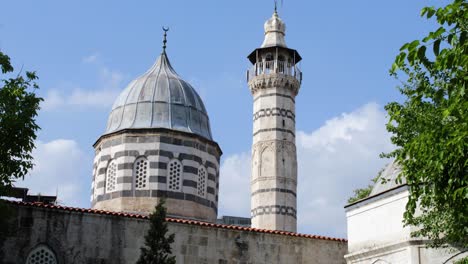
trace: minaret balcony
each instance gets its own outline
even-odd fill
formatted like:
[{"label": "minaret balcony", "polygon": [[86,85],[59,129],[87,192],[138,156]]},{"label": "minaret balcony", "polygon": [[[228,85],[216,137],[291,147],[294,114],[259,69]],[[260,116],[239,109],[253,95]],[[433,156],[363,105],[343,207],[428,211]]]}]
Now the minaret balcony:
[{"label": "minaret balcony", "polygon": [[270,61],[261,61],[254,64],[247,72],[247,82],[258,76],[262,76],[274,74],[277,75],[279,74],[294,77],[300,84],[302,80],[302,73],[298,66],[293,64],[289,62],[277,60],[272,60]]}]

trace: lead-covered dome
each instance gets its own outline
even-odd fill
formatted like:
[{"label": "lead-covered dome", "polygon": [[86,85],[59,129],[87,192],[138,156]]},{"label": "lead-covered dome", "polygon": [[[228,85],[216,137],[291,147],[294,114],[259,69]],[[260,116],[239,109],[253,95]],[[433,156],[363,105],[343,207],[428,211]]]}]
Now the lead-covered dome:
[{"label": "lead-covered dome", "polygon": [[165,52],[163,52],[152,67],[144,74],[133,81],[128,85],[118,97],[114,103],[107,124],[106,134],[129,128],[164,128],[197,134],[210,140],[212,139],[208,116],[204,105],[200,97],[191,85],[182,79],[171,66],[169,61]]}]

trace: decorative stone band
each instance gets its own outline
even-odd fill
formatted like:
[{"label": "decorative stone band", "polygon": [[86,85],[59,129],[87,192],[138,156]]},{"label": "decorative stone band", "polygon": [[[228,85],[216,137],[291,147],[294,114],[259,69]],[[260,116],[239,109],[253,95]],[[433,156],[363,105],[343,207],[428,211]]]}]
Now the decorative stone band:
[{"label": "decorative stone band", "polygon": [[293,191],[288,189],[276,188],[269,188],[267,189],[258,189],[250,194],[252,195],[250,196],[254,196],[261,193],[276,192],[284,193],[288,193],[296,197],[296,193]]},{"label": "decorative stone band", "polygon": [[[167,177],[165,176],[150,176],[149,178],[149,182],[152,183],[167,183]],[[133,183],[134,179],[133,176],[122,176],[124,177],[120,177],[116,178],[117,183]],[[183,186],[188,187],[197,188],[197,182],[190,180],[186,180],[185,178],[182,183]],[[96,189],[103,188],[104,188],[105,184],[104,180],[96,183]],[[207,192],[211,194],[215,195],[215,189],[212,187],[208,186],[207,188]],[[125,190],[128,191],[132,191],[130,190]],[[214,180],[211,181],[215,182]]]},{"label": "decorative stone band", "polygon": [[[150,162],[150,168],[155,169],[167,169],[167,163],[165,162]],[[118,164],[117,169],[118,170],[124,170],[133,169],[134,164],[135,163],[132,162],[128,163],[124,163]],[[190,166],[183,166],[183,172],[187,173],[191,173],[197,175],[198,171],[198,169],[194,167]],[[216,176],[210,173],[208,173],[208,180],[210,180],[214,182],[216,182]],[[97,174],[100,175],[105,174],[106,168],[100,168]],[[210,166],[207,166],[205,163],[205,167],[212,167],[212,168],[216,170],[216,168],[214,165]],[[156,177],[166,177],[164,176],[153,176]],[[157,181],[152,181],[155,182],[159,182]]]},{"label": "decorative stone band", "polygon": [[282,74],[271,73],[273,74],[264,74],[256,76],[249,80],[248,84],[252,94],[255,95],[256,92],[261,89],[266,89],[274,87],[283,87],[291,90],[294,95],[297,95],[300,87],[300,83],[295,77]]},{"label": "decorative stone band", "polygon": [[[206,168],[210,167],[216,170],[218,169],[215,164],[207,160],[204,164],[202,161],[202,158],[197,156],[183,153],[180,153],[177,159],[180,161],[187,160],[192,160],[204,165]],[[137,157],[141,156],[137,150],[127,150],[123,151],[115,152],[114,156],[106,155],[101,156],[100,161],[105,161],[109,160],[113,158],[115,159],[121,157],[129,156],[130,157]],[[143,155],[147,157],[150,156],[163,156],[173,160],[174,155],[172,152],[163,150],[146,150]],[[161,167],[153,167],[156,166],[164,166],[166,165],[156,164],[156,162],[152,162],[152,168],[163,168]]]},{"label": "decorative stone band", "polygon": [[[203,165],[207,168],[211,167],[217,172],[217,166],[213,163],[209,161],[203,163],[201,158],[197,156],[188,154],[180,153],[177,159],[180,161],[187,160],[193,160]],[[110,158],[116,158],[128,156],[129,157],[139,157],[139,151],[135,151],[128,150],[124,151],[116,152],[113,157],[109,155],[105,155],[101,156],[100,161],[106,161],[112,159]],[[160,150],[147,150],[144,154],[145,157],[152,156],[163,156],[173,160],[174,156],[172,152]],[[150,168],[167,169],[167,163],[163,162],[150,162]],[[118,170],[131,169],[133,168],[133,163],[123,163],[118,165]],[[187,172],[197,174],[197,168],[189,166],[184,166],[184,172]],[[106,169],[107,168],[100,168],[96,174],[104,174]],[[209,174],[208,178],[212,177],[213,179],[214,175]]]},{"label": "decorative stone band", "polygon": [[[100,147],[103,149],[114,146],[120,145],[124,143],[155,143],[159,142],[179,146],[184,146],[194,148],[208,153],[217,157],[219,163],[219,157],[221,156],[222,152],[217,143],[194,134],[162,128],[140,129],[133,128],[135,129],[125,129],[101,136],[93,145],[96,148],[101,141],[102,143]],[[199,140],[192,140],[177,138],[177,136],[188,136]],[[114,137],[123,134],[129,135],[125,137]]]},{"label": "decorative stone band", "polygon": [[267,108],[261,109],[254,113],[253,116],[253,121],[263,117],[276,116],[280,116],[288,118],[295,122],[295,115],[291,110],[277,107],[272,107],[274,108]]},{"label": "decorative stone band", "polygon": [[117,191],[110,193],[99,195],[92,201],[92,206],[99,202],[112,199],[124,197],[151,197],[172,199],[189,201],[197,203],[213,209],[217,215],[217,204],[213,201],[191,194],[180,192],[167,191],[159,190],[125,190],[123,191]]},{"label": "decorative stone band", "polygon": [[260,99],[261,98],[273,96],[277,96],[281,97],[288,98],[294,102],[295,104],[295,100],[293,96],[292,98],[292,96],[279,93],[269,93],[267,94],[259,95],[255,97],[253,101],[255,102],[256,101]]},{"label": "decorative stone band", "polygon": [[292,135],[294,137],[295,137],[295,133],[292,130],[279,128],[271,128],[267,129],[260,129],[254,132],[253,135],[254,136],[256,136],[258,134],[267,132],[278,131],[288,133]]},{"label": "decorative stone band", "polygon": [[273,215],[271,214],[278,215],[287,215],[292,217],[296,219],[296,214],[297,212],[295,208],[290,206],[272,205],[268,206],[260,206],[256,207],[251,210],[251,217],[253,218],[260,215]]}]

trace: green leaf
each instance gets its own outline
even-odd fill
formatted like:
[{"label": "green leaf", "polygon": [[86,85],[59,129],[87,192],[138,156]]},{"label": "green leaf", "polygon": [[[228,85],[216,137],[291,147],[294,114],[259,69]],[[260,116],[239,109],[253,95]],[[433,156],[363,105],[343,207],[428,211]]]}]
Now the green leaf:
[{"label": "green leaf", "polygon": [[407,49],[410,44],[411,43],[405,43],[400,49],[400,51],[404,51],[403,50]]},{"label": "green leaf", "polygon": [[425,7],[421,9],[420,16],[422,17],[427,13],[428,9],[428,7]]},{"label": "green leaf", "polygon": [[3,73],[12,72],[14,70],[12,66],[11,65],[9,56],[8,56],[0,51],[0,65],[2,72]]},{"label": "green leaf", "polygon": [[461,43],[465,43],[466,45],[467,35],[467,31],[465,31],[467,30],[463,31],[460,33],[460,37],[459,42]]},{"label": "green leaf", "polygon": [[415,49],[419,44],[420,43],[419,40],[415,40],[409,44],[408,49],[410,51],[415,50]]},{"label": "green leaf", "polygon": [[439,27],[437,31],[433,33],[433,37],[434,39],[439,38],[444,32],[445,34],[445,28],[443,27]]},{"label": "green leaf", "polygon": [[436,56],[440,55],[439,54],[440,45],[441,41],[440,39],[439,39],[435,41],[433,45],[433,51]]},{"label": "green leaf", "polygon": [[422,18],[426,13],[427,15],[428,20],[430,18],[434,15],[435,11],[434,7],[425,7],[421,10],[420,15]]},{"label": "green leaf", "polygon": [[434,8],[435,7],[431,7],[428,11],[427,16],[428,19],[432,17],[435,13],[436,12]]},{"label": "green leaf", "polygon": [[426,46],[421,46],[418,50],[418,58],[422,61],[427,60],[426,56],[425,55],[426,50]]}]

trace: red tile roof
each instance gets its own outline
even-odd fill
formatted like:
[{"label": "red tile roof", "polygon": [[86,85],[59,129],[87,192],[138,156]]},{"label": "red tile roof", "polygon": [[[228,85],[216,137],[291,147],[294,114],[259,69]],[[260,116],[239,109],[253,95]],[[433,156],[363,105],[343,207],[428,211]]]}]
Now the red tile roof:
[{"label": "red tile roof", "polygon": [[[231,229],[243,231],[274,234],[291,236],[315,239],[327,240],[343,242],[347,242],[347,239],[329,237],[316,235],[303,234],[291,232],[275,230],[271,230],[254,228],[241,226],[219,224],[194,220],[183,219],[175,218],[166,218],[166,221],[176,223],[193,225],[217,228]],[[27,202],[15,201],[5,201],[8,203],[14,204],[19,206],[23,206],[44,208],[56,210],[68,211],[73,212],[86,213],[106,215],[123,217],[144,219],[148,219],[147,215],[136,214],[121,212],[117,212],[93,209],[70,207],[50,204],[46,204],[38,202],[31,203]]]}]

